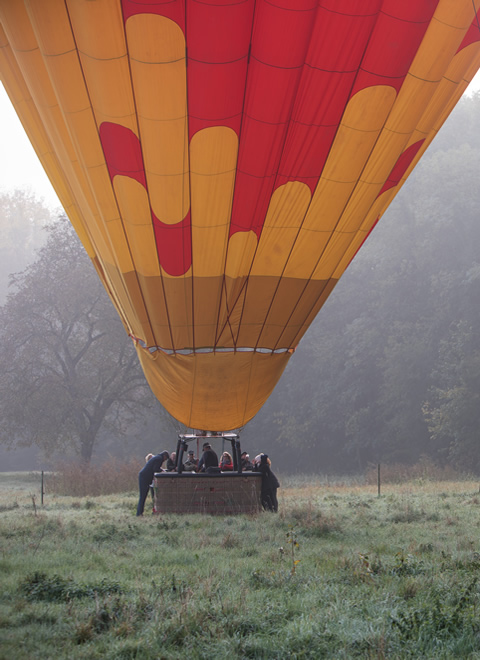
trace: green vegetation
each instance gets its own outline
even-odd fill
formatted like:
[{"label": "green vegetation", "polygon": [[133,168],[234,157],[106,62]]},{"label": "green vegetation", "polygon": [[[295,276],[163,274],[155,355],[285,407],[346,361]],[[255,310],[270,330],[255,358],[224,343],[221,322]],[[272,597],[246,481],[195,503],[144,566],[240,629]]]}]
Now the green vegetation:
[{"label": "green vegetation", "polygon": [[0,658],[140,658],[144,659],[173,658],[480,658],[479,584],[480,550],[477,542],[480,523],[480,496],[477,481],[434,482],[426,478],[382,486],[382,496],[377,498],[376,485],[366,485],[359,479],[288,478],[279,492],[280,513],[250,517],[158,516],[135,517],[136,493],[94,497],[46,495],[44,508],[39,506],[40,476],[25,473],[18,475],[0,474]]}]

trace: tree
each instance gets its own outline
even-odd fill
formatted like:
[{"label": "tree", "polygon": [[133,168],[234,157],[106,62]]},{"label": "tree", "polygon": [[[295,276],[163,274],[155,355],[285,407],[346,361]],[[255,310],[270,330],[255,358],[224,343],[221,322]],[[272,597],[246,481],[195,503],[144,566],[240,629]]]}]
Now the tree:
[{"label": "tree", "polygon": [[449,338],[440,343],[437,367],[432,376],[434,384],[431,388],[429,398],[424,407],[424,413],[435,450],[440,459],[452,463],[457,467],[478,473],[480,469],[480,458],[478,436],[480,421],[480,350],[477,331],[464,320],[452,324]]},{"label": "tree", "polygon": [[49,227],[47,242],[40,252],[38,260],[14,278],[15,289],[0,312],[0,401],[1,441],[9,445],[40,446],[46,454],[72,449],[86,462],[90,460],[101,433],[108,428],[118,434],[130,432],[132,424],[154,400],[144,378],[133,346],[69,222],[62,218]]},{"label": "tree", "polygon": [[43,202],[30,193],[20,190],[15,190],[10,193],[0,194],[0,304],[5,301],[7,293],[8,276],[23,269],[35,259],[35,253],[45,243],[45,233],[42,228],[52,220],[51,213]]}]

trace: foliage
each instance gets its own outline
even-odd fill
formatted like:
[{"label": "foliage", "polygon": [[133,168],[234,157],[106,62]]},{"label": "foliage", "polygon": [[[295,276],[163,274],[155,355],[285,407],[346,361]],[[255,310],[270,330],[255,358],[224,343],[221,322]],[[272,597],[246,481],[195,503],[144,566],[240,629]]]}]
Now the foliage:
[{"label": "foliage", "polygon": [[480,472],[477,429],[480,425],[480,263],[477,249],[480,242],[480,188],[477,181],[480,168],[480,95],[462,100],[393,203],[345,273],[288,364],[286,372],[267,404],[245,431],[244,444],[262,439],[262,448],[280,464],[281,469],[302,472],[306,470],[361,472],[370,463],[414,464],[423,454],[439,465]]},{"label": "foliage", "polygon": [[461,469],[470,469],[478,473],[480,469],[480,459],[477,455],[478,451],[478,430],[480,402],[480,347],[477,342],[477,330],[463,321],[452,324],[448,338],[440,343],[437,368],[433,375],[433,382],[428,399],[424,406],[424,414],[431,436],[443,450],[447,460]]},{"label": "foliage", "polygon": [[48,577],[45,573],[34,572],[34,573],[26,576],[19,586],[20,591],[27,597],[34,600],[51,602],[68,601],[78,598],[93,597],[97,595],[102,595],[121,592],[121,588],[117,582],[110,582],[104,578],[96,584],[79,585],[72,578],[65,578],[55,574]]},{"label": "foliage", "polygon": [[2,420],[1,442],[8,444],[39,445],[49,456],[73,449],[88,464],[101,433],[109,429],[120,435],[129,431],[133,421],[138,419],[146,405],[152,405],[153,401],[132,345],[91,264],[68,222],[63,218],[49,227],[48,239],[36,262],[14,277],[15,289],[0,312],[1,329],[0,358],[0,416]]},{"label": "foliage", "polygon": [[[297,532],[294,528],[290,528],[286,535],[287,542],[290,546],[290,555],[291,567],[290,571],[291,575],[295,575],[297,566],[301,560],[297,558],[298,552],[300,547],[299,543],[297,539]],[[281,548],[282,554],[283,552],[283,548]]]},{"label": "foliage", "polygon": [[52,219],[51,212],[43,203],[32,194],[19,190],[15,190],[10,193],[0,193],[0,303],[3,304],[7,294],[9,275],[23,269],[34,261],[36,253],[42,246],[47,238],[43,229]]},{"label": "foliage", "polygon": [[[135,517],[136,492],[88,499],[47,494],[45,506],[35,516],[31,502],[31,490],[39,486],[32,474],[9,478],[0,474],[0,505],[4,506],[0,527],[3,544],[0,565],[0,657],[17,657],[20,650],[31,658],[145,658],[263,658],[431,658],[476,657],[480,655],[478,557],[476,531],[480,522],[477,482],[411,482],[405,486],[386,486],[384,496],[377,498],[375,488],[337,479],[334,484],[313,485],[306,479],[290,480],[290,487],[280,489],[280,514],[262,512],[256,516],[208,517],[200,515]],[[316,536],[310,530],[330,519],[331,533]],[[393,523],[394,513],[409,509],[421,514]],[[23,477],[24,491],[11,489]]]},{"label": "foliage", "polygon": [[478,591],[476,587],[479,578],[475,576],[460,593],[455,593],[454,598],[450,597],[446,599],[446,594],[444,590],[433,590],[433,594],[429,601],[428,606],[421,604],[416,608],[400,612],[396,617],[392,617],[392,625],[399,630],[400,634],[404,639],[417,641],[423,638],[439,639],[452,637],[461,628],[468,628],[472,633],[476,632],[475,614],[473,606],[478,602]]}]

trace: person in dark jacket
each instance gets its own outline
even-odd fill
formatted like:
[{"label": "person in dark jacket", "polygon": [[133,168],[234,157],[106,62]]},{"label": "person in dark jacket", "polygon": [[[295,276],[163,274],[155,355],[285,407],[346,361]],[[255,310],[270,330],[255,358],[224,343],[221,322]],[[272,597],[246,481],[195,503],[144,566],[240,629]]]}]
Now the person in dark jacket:
[{"label": "person in dark jacket", "polygon": [[242,471],[252,471],[253,469],[253,465],[251,461],[248,453],[244,451],[241,455],[241,467]]},{"label": "person in dark jacket", "polygon": [[219,466],[218,457],[211,447],[210,443],[207,442],[202,445],[203,452],[202,456],[199,461],[197,471],[200,472],[208,472],[210,468],[210,470],[215,471],[219,471]]},{"label": "person in dark jacket", "polygon": [[155,473],[161,471],[162,465],[169,457],[169,451],[164,451],[159,454],[153,456],[147,461],[145,465],[139,473],[139,498],[136,515],[141,516],[143,515],[145,503],[149,490],[151,484],[152,484]]},{"label": "person in dark jacket", "polygon": [[270,461],[267,454],[260,454],[255,458],[254,465],[254,471],[260,472],[262,476],[261,489],[261,500],[264,510],[275,512],[278,512],[277,490],[280,486],[278,480],[270,467]]}]

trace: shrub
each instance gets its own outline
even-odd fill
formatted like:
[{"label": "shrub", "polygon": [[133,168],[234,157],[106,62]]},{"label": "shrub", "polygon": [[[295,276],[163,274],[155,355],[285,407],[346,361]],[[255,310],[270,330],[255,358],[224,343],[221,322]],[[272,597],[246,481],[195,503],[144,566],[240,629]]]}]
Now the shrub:
[{"label": "shrub", "polygon": [[97,594],[121,593],[122,589],[117,582],[110,582],[103,578],[99,583],[83,585],[76,583],[72,578],[64,578],[56,574],[51,576],[40,572],[35,572],[27,576],[20,585],[20,591],[25,595],[35,600],[52,602],[67,601],[76,598],[91,597]]},{"label": "shrub", "polygon": [[340,525],[337,519],[331,515],[327,515],[318,508],[309,503],[301,503],[291,507],[288,513],[280,515],[291,527],[297,526],[301,528],[303,534],[310,536],[323,536],[332,532],[340,531]]}]

